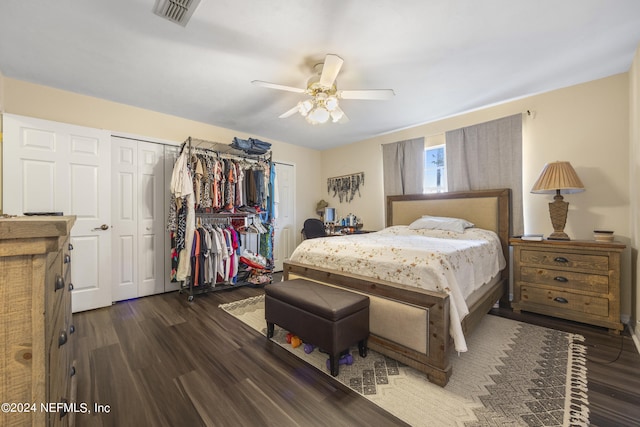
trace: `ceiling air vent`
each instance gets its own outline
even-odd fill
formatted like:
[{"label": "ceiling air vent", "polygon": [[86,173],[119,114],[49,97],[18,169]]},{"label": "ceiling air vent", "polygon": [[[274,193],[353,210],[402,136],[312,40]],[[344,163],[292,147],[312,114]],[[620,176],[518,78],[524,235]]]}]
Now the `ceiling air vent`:
[{"label": "ceiling air vent", "polygon": [[157,0],[156,5],[154,9],[154,13],[160,16],[184,27],[187,23],[198,6],[201,0]]}]

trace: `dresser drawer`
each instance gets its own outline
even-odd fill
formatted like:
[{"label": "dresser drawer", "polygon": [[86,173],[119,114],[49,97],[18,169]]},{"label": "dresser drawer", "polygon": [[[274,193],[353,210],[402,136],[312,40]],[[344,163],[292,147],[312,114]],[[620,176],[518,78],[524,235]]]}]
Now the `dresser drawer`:
[{"label": "dresser drawer", "polygon": [[604,317],[605,318],[609,316],[609,300],[606,298],[590,296],[568,292],[552,290],[529,285],[521,285],[521,301],[522,309],[526,309],[527,304],[537,304],[558,309],[559,318],[563,312],[572,312]]},{"label": "dresser drawer", "polygon": [[609,270],[609,257],[605,254],[585,254],[569,253],[561,251],[545,251],[524,249],[520,251],[520,263],[527,264],[554,267],[577,269],[588,271],[599,272],[607,274]]},{"label": "dresser drawer", "polygon": [[575,272],[523,266],[520,269],[520,279],[524,282],[560,287],[567,290],[577,290],[600,294],[609,294],[609,277],[604,275],[591,274]]}]

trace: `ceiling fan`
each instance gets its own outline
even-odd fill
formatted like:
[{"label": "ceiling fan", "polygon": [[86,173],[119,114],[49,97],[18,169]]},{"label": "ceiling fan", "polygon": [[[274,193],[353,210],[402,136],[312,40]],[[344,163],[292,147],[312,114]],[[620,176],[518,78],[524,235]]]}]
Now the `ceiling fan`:
[{"label": "ceiling fan", "polygon": [[327,54],[323,63],[315,65],[316,74],[309,78],[305,89],[256,80],[251,82],[256,85],[274,89],[307,94],[312,98],[299,102],[296,106],[279,116],[279,118],[287,118],[298,112],[305,117],[307,121],[313,124],[325,123],[330,119],[334,122],[347,122],[348,118],[338,104],[340,99],[373,100],[384,100],[392,98],[395,94],[392,89],[354,90],[338,90],[336,84],[336,78],[344,62],[339,56],[332,54]]}]

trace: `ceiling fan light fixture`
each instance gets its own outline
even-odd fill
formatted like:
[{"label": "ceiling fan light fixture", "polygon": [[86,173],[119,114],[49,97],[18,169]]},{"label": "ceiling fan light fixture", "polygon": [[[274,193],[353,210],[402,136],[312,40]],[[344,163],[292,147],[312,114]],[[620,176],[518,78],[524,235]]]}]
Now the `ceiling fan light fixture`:
[{"label": "ceiling fan light fixture", "polygon": [[340,109],[338,108],[334,110],[330,112],[330,113],[332,120],[333,123],[337,123],[344,115],[344,112]]},{"label": "ceiling fan light fixture", "polygon": [[327,122],[330,118],[330,114],[328,110],[323,106],[316,106],[308,115],[306,118],[310,123],[315,124],[323,124]]},{"label": "ceiling fan light fixture", "polygon": [[313,108],[313,104],[311,100],[306,100],[298,103],[298,108],[301,115],[306,117],[312,109]]},{"label": "ceiling fan light fixture", "polygon": [[307,81],[306,89],[299,88],[272,83],[256,80],[252,81],[253,84],[269,88],[309,95],[310,99],[298,102],[294,107],[279,116],[279,118],[286,118],[298,113],[304,117],[310,123],[315,125],[325,123],[330,119],[334,122],[348,123],[349,119],[339,105],[340,99],[381,100],[391,99],[395,95],[392,89],[348,90],[337,90],[336,79],[344,62],[342,58],[334,54],[327,54],[323,63],[318,64],[314,67],[315,73]]},{"label": "ceiling fan light fixture", "polygon": [[332,112],[336,110],[337,109],[339,105],[337,97],[333,95],[331,95],[326,98],[324,102],[326,107],[328,111]]}]

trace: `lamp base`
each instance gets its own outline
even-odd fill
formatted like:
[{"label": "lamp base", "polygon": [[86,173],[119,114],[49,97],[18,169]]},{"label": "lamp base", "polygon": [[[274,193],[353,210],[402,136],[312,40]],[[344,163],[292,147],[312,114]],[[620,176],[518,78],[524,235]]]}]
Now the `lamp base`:
[{"label": "lamp base", "polygon": [[566,233],[562,232],[554,231],[554,232],[546,238],[549,240],[571,240],[569,236]]},{"label": "lamp base", "polygon": [[548,238],[550,240],[570,240],[569,236],[563,231],[566,221],[569,203],[564,201],[558,189],[554,198],[554,202],[549,203],[549,211],[552,224],[554,231]]}]

